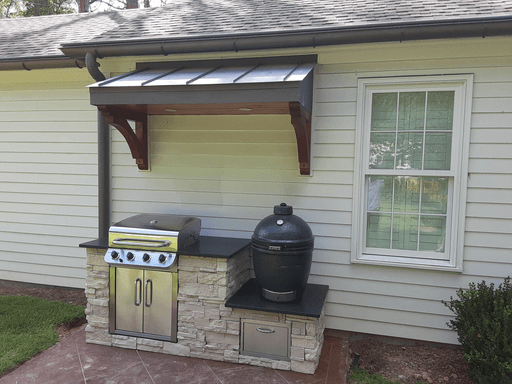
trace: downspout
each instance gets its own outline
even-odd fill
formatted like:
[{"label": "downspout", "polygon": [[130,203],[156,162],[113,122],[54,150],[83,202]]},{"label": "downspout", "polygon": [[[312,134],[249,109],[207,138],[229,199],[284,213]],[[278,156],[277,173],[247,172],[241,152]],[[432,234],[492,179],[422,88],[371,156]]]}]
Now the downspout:
[{"label": "downspout", "polygon": [[[111,200],[110,191],[111,191],[110,156],[110,145],[111,141],[109,125],[99,111],[97,112],[98,150],[98,235],[99,239],[108,238],[108,231],[111,223],[110,216],[111,208],[110,204]],[[97,57],[88,52],[85,57],[86,66],[93,79],[98,82],[106,79],[104,75],[99,69],[100,64],[96,61]]]}]

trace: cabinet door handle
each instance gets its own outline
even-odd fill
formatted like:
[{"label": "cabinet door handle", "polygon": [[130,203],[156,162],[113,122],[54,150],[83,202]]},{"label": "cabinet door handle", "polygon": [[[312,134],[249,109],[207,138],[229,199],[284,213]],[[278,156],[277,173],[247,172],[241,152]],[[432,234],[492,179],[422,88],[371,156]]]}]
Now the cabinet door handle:
[{"label": "cabinet door handle", "polygon": [[[151,279],[147,279],[145,283],[145,289],[146,293],[145,302],[146,307],[150,307],[152,305],[153,291],[153,283]],[[148,298],[148,290],[149,292],[149,301]]]},{"label": "cabinet door handle", "polygon": [[256,329],[258,332],[265,333],[275,333],[275,330],[273,329],[257,327]]},{"label": "cabinet door handle", "polygon": [[139,306],[141,304],[142,294],[142,280],[139,278],[138,277],[135,281],[135,286],[134,284],[135,291],[135,295],[134,302],[135,306]]}]

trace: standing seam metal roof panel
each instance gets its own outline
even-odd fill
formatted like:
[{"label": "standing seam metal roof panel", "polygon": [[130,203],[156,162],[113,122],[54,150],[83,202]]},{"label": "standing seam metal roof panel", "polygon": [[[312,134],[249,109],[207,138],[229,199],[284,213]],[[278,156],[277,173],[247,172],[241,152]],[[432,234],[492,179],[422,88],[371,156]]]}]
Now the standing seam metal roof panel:
[{"label": "standing seam metal roof panel", "polygon": [[208,85],[231,84],[268,83],[293,82],[300,82],[309,74],[314,67],[314,63],[273,64],[244,66],[194,67],[184,68],[180,67],[161,69],[151,69],[139,70],[90,85],[89,87],[109,88],[116,87],[150,87],[184,85]]}]

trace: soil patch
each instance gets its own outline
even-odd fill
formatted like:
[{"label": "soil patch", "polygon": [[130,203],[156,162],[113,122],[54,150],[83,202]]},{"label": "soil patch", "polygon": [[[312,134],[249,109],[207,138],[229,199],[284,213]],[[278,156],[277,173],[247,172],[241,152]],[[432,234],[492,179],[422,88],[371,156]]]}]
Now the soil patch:
[{"label": "soil patch", "polygon": [[395,345],[372,339],[365,339],[350,342],[351,359],[355,359],[359,354],[358,367],[367,371],[381,376],[390,381],[409,384],[426,383],[476,384],[466,376],[468,368],[463,356],[462,350],[458,348],[437,347],[419,344],[409,345]]}]

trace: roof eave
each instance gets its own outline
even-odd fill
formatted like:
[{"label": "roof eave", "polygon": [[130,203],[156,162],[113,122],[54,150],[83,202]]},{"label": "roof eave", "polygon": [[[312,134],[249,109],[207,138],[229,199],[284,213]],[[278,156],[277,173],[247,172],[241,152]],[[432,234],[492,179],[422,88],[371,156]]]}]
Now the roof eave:
[{"label": "roof eave", "polygon": [[84,57],[86,53],[91,53],[100,58],[105,57],[150,55],[231,51],[296,48],[364,43],[420,40],[451,38],[480,37],[512,35],[512,16],[458,20],[427,21],[408,23],[383,24],[323,29],[313,29],[293,31],[279,31],[259,33],[190,36],[160,39],[117,40],[101,42],[91,42],[63,44],[60,50],[69,57],[80,60]]}]

